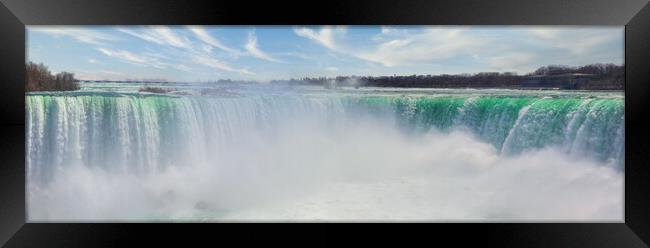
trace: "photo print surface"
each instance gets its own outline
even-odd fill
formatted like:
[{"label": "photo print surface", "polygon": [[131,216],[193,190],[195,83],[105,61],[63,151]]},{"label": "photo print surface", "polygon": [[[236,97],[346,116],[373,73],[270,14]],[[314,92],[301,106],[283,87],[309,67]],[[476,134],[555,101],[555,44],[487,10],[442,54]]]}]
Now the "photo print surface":
[{"label": "photo print surface", "polygon": [[624,27],[589,26],[27,26],[25,99],[26,129],[27,213],[30,222],[181,221],[426,221],[501,222],[524,221],[623,221],[624,172]]}]

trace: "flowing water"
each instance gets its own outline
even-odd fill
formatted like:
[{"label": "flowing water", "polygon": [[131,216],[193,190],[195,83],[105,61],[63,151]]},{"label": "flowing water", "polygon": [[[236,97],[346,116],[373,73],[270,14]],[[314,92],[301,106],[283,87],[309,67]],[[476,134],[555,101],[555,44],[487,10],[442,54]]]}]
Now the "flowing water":
[{"label": "flowing water", "polygon": [[139,83],[84,83],[81,91],[31,93],[26,96],[26,121],[28,192],[28,214],[30,220],[133,220],[137,221],[174,220],[186,221],[297,220],[621,220],[623,214],[624,120],[623,92],[415,89],[368,88],[328,90],[312,87],[281,87],[242,85],[217,88],[208,85],[166,84],[174,91],[164,94],[138,93]]}]

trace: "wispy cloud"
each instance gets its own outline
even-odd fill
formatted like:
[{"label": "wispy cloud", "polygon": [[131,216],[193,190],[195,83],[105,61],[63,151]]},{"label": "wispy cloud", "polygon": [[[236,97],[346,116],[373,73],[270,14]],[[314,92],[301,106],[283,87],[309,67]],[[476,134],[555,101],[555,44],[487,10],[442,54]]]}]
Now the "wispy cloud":
[{"label": "wispy cloud", "polygon": [[402,35],[392,38],[387,38],[387,41],[381,43],[372,50],[368,52],[357,52],[355,56],[371,61],[380,63],[386,66],[394,66],[433,62],[439,61],[463,54],[466,54],[478,48],[489,41],[485,40],[480,41],[477,37],[469,35],[463,29],[433,28],[427,28],[422,31],[414,34]]},{"label": "wispy cloud", "polygon": [[75,77],[84,80],[108,80],[131,81],[145,81],[164,82],[169,80],[167,78],[163,77],[136,75],[135,76],[130,73],[126,73],[115,71],[106,70],[92,71],[77,70],[73,70]]},{"label": "wispy cloud", "polygon": [[143,29],[138,29],[138,31],[133,30],[124,28],[118,28],[119,31],[147,41],[155,43],[160,45],[164,45],[181,48],[191,48],[191,43],[187,37],[179,35],[172,31],[169,27],[163,26],[151,26]]},{"label": "wispy cloud", "polygon": [[507,54],[491,57],[487,59],[487,61],[491,68],[500,71],[521,71],[532,70],[530,62],[535,58],[535,55],[531,53],[521,52]]},{"label": "wispy cloud", "polygon": [[136,53],[124,50],[111,49],[107,48],[97,48],[97,50],[107,56],[112,57],[124,62],[140,66],[145,66],[152,67],[160,69],[167,69],[172,68],[181,71],[189,72],[194,69],[182,63],[178,63],[177,61],[166,61],[162,60],[168,58],[165,56],[148,53]]},{"label": "wispy cloud", "polygon": [[544,27],[535,27],[537,28],[533,28],[529,29],[529,33],[539,38],[546,39],[552,39],[557,38],[561,31],[556,28]]},{"label": "wispy cloud", "polygon": [[[301,76],[340,75],[427,74],[495,71],[530,72],[538,67],[551,64],[582,65],[592,63],[623,63],[622,47],[623,31],[621,27],[451,27],[426,26],[422,27],[352,27],[338,26],[273,28],[262,32],[261,28],[226,28],[216,31],[214,27],[202,26],[187,26],[179,27],[151,26],[104,28],[56,27],[30,26],[27,31],[33,34],[28,41],[30,59],[56,65],[68,66],[72,63],[82,63],[79,68],[107,69],[140,73],[150,77],[161,75],[186,79],[215,76],[242,79],[262,79]],[[281,62],[273,65],[273,70],[264,70],[266,65]],[[130,65],[146,67],[130,71]],[[278,32],[267,36],[267,31]]]},{"label": "wispy cloud", "polygon": [[124,50],[118,50],[106,48],[97,48],[97,50],[106,55],[110,57],[113,57],[121,60],[127,62],[137,65],[145,66],[149,66],[161,69],[167,68],[168,64],[159,61],[157,58],[141,54],[134,53]]},{"label": "wispy cloud", "polygon": [[195,54],[193,57],[193,61],[198,64],[212,68],[225,71],[232,72],[240,73],[241,74],[253,75],[255,74],[246,69],[241,69],[235,68],[226,63],[223,62],[215,58],[208,56],[199,54]]},{"label": "wispy cloud", "polygon": [[308,28],[304,27],[300,27],[294,28],[294,33],[299,36],[310,39],[332,50],[336,51],[340,50],[335,41],[335,33],[345,33],[345,27],[331,27],[327,26],[322,28],[318,31]]},{"label": "wispy cloud", "polygon": [[610,29],[596,28],[570,28],[564,28],[538,27],[527,30],[533,43],[541,47],[554,48],[558,48],[567,50],[575,55],[594,54],[599,47],[608,42],[621,40],[623,36],[622,30],[619,32],[614,32]]},{"label": "wispy cloud", "polygon": [[326,67],[325,70],[332,72],[337,72],[339,69],[336,67]]},{"label": "wispy cloud", "polygon": [[73,70],[75,77],[84,80],[124,80],[128,78],[126,74],[121,72],[112,71],[106,70],[93,71]]},{"label": "wispy cloud", "polygon": [[247,42],[245,46],[246,51],[251,55],[257,58],[269,61],[276,62],[281,62],[281,61],[271,56],[258,48],[257,39],[256,34],[252,31],[248,33],[248,37]]},{"label": "wispy cloud", "polygon": [[176,64],[178,65],[174,65],[174,67],[175,69],[183,71],[188,72],[192,71],[193,69],[189,67],[184,64]]},{"label": "wispy cloud", "polygon": [[81,42],[96,45],[101,45],[120,40],[117,37],[101,32],[79,28],[69,28],[67,27],[63,28],[41,27],[30,27],[30,31],[33,31],[47,34],[56,37],[69,37]]},{"label": "wispy cloud", "polygon": [[108,56],[123,59],[131,62],[140,63],[145,63],[149,60],[144,57],[140,56],[139,56],[130,52],[122,50],[114,50],[106,48],[98,48],[97,50]]},{"label": "wispy cloud", "polygon": [[[188,29],[193,33],[194,33],[197,38],[208,45],[236,55],[242,54],[241,53],[241,51],[229,47],[225,45],[221,42],[212,36],[203,28],[199,26],[189,26]],[[210,52],[209,50],[205,52]]]},{"label": "wispy cloud", "polygon": [[381,33],[374,38],[375,43],[370,43],[364,44],[364,47],[354,47],[337,41],[336,35],[342,36],[345,32],[341,32],[342,28],[323,27],[318,31],[303,27],[304,28],[295,28],[294,31],[298,36],[310,39],[333,51],[387,66],[396,66],[437,61],[455,56],[461,53],[468,52],[478,47],[485,40],[481,41],[467,34],[461,29],[439,28],[427,28],[413,32],[397,31],[391,28],[383,28]]},{"label": "wispy cloud", "polygon": [[301,53],[295,52],[281,52],[279,53],[274,53],[278,56],[282,56],[293,57],[298,58],[304,60],[313,59],[313,57],[309,56],[306,55]]},{"label": "wispy cloud", "polygon": [[[211,55],[212,46],[235,54],[240,54],[241,52],[226,46],[211,36],[202,28],[195,26],[189,27],[190,31],[196,35],[199,40],[205,43],[204,45],[198,44],[193,44],[187,37],[178,34],[167,27],[163,26],[153,26],[141,29],[137,32],[129,29],[119,28],[118,30],[122,32],[156,44],[167,46],[174,48],[167,53],[177,60],[189,59],[192,64],[235,73],[252,75],[253,73],[245,69],[236,68],[225,62],[217,59]],[[167,56],[158,56],[141,54],[137,55],[124,51],[109,51],[114,57],[118,57],[131,62],[139,64],[145,64],[159,68],[172,68],[183,71],[190,71],[193,69],[185,64],[165,63],[160,60],[173,60]]]}]

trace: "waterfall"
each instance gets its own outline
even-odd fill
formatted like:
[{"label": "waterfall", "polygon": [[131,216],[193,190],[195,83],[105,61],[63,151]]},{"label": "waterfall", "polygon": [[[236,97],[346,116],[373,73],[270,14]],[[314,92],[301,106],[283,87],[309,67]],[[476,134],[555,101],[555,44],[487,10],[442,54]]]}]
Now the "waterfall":
[{"label": "waterfall", "polygon": [[209,159],[208,155],[218,154],[221,147],[262,136],[270,138],[278,126],[293,122],[325,128],[345,124],[355,117],[370,116],[380,121],[387,121],[403,129],[419,133],[433,129],[444,130],[463,128],[492,145],[506,155],[549,146],[561,146],[567,153],[591,157],[600,161],[615,161],[622,164],[624,152],[624,104],[622,99],[506,97],[491,96],[477,97],[332,96],[303,96],[189,97],[95,94],[72,96],[42,95],[27,95],[27,161],[30,176],[37,178],[46,177],[53,169],[76,163],[88,166],[98,166],[113,170],[133,171],[138,173],[154,171],[162,167],[184,163],[202,163]]},{"label": "waterfall", "polygon": [[[373,197],[401,195],[431,207],[426,216],[433,218],[557,218],[598,218],[615,219],[620,217],[622,176],[624,161],[624,102],[621,96],[588,96],[577,94],[550,97],[522,94],[476,94],[280,93],[237,94],[214,96],[127,93],[123,92],[75,92],[71,93],[31,93],[26,96],[26,130],[29,218],[33,220],[182,219],[229,219],[310,218],[320,213],[308,211],[312,202],[329,211],[341,208],[327,203],[340,197],[361,201],[350,206],[374,210],[366,217],[372,219],[403,208],[394,218],[420,219],[420,215],[408,214],[415,210],[398,201],[393,205],[374,208],[363,207],[366,201],[378,201]],[[333,212],[329,218],[355,218],[357,212]],[[537,209],[535,217],[525,213],[525,209]],[[286,208],[303,215],[287,216]],[[534,202],[525,196],[537,194]],[[581,186],[567,189],[568,184]]]}]

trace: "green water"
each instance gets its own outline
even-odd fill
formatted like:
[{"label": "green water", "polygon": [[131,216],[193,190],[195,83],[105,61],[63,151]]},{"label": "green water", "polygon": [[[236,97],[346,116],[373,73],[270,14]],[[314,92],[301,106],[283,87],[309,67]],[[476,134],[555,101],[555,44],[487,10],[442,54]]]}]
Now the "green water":
[{"label": "green water", "polygon": [[242,92],[225,96],[168,95],[104,92],[42,93],[26,95],[27,149],[27,162],[33,175],[47,176],[49,169],[77,163],[100,166],[122,166],[121,170],[149,171],[166,164],[172,164],[183,156],[204,157],[230,144],[260,137],[271,138],[282,125],[311,125],[318,131],[353,124],[359,120],[368,120],[395,127],[407,135],[418,136],[428,132],[464,131],[491,145],[502,155],[507,156],[547,148],[560,149],[569,155],[622,165],[624,160],[624,99],[620,93],[578,92],[535,92],[462,90],[450,91],[396,91],[353,91],[331,92],[326,91],[270,92]]}]

